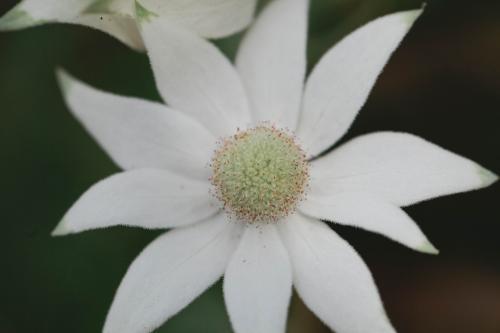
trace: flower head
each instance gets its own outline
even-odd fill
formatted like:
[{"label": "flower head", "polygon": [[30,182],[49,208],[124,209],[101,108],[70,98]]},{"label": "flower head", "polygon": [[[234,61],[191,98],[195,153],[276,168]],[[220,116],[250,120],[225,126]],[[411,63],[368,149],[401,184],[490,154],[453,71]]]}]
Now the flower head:
[{"label": "flower head", "polygon": [[[136,17],[135,0],[23,0],[0,19],[0,30],[16,30],[53,22],[79,24],[106,32],[134,49],[143,50],[144,45],[136,23]],[[161,16],[172,23],[182,26],[204,37],[211,38],[218,38],[233,34],[247,26],[252,19],[257,0],[209,0],[197,1],[175,0],[142,0],[138,7],[142,10],[155,15]]]},{"label": "flower head", "polygon": [[236,333],[284,332],[292,283],[307,306],[328,326],[339,333],[392,333],[394,329],[387,317],[371,274],[359,255],[322,220],[358,227],[384,235],[415,250],[430,253],[437,252],[416,224],[401,208],[430,198],[486,187],[498,178],[477,164],[410,134],[383,132],[363,135],[323,155],[349,128],[390,56],[422,10],[402,12],[379,18],[352,33],[325,54],[305,82],[307,0],[273,0],[263,12],[247,34],[240,48],[235,67],[211,44],[189,31],[156,16],[141,20],[141,33],[149,54],[160,94],[170,106],[101,92],[60,73],[65,98],[71,110],[124,171],[95,185],[76,202],[53,233],[59,235],[118,225],[127,225],[148,228],[174,228],[150,244],[131,265],[117,292],[106,321],[104,332],[137,333],[152,331],[182,309],[224,274],[224,297],[233,327]]},{"label": "flower head", "polygon": [[223,140],[221,147],[217,150],[212,161],[212,182],[218,199],[222,202],[225,209],[234,214],[238,220],[250,222],[274,222],[285,217],[294,211],[299,200],[303,197],[308,178],[308,162],[305,154],[290,135],[271,126],[260,126],[238,133],[227,139]]}]

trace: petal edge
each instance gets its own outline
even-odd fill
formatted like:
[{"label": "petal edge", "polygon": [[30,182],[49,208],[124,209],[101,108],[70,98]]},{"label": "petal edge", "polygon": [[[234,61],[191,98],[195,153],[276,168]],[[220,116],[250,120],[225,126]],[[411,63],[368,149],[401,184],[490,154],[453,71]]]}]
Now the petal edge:
[{"label": "petal edge", "polygon": [[330,49],[315,66],[307,81],[304,94],[303,107],[297,133],[304,143],[307,152],[313,156],[317,156],[335,144],[348,130],[362,107],[365,103],[376,81],[389,59],[422,11],[421,9],[387,15],[370,22],[350,34]]}]

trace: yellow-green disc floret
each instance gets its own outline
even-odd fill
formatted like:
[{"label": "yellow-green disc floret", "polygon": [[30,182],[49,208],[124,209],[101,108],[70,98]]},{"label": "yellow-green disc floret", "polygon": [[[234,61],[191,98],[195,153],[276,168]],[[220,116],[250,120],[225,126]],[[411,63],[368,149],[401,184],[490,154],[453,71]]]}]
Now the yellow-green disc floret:
[{"label": "yellow-green disc floret", "polygon": [[292,136],[273,127],[259,126],[252,129],[238,133],[222,142],[212,161],[213,174],[211,179],[214,186],[216,195],[224,205],[224,209],[239,219],[249,222],[264,221],[275,221],[290,214],[295,209],[297,204],[303,197],[308,180],[308,163],[305,155]]}]

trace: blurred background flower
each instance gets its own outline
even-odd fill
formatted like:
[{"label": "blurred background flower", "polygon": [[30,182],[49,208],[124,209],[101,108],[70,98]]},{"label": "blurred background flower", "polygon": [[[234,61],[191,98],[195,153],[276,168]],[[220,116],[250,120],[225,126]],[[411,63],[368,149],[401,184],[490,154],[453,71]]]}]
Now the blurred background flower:
[{"label": "blurred background flower", "polygon": [[[83,80],[108,91],[159,100],[146,56],[132,51],[110,37],[87,28],[64,25],[52,25],[17,32],[0,34],[0,197],[2,204],[0,242],[0,333],[63,332],[86,333],[100,331],[114,293],[129,264],[145,245],[161,233],[129,228],[116,228],[61,238],[50,238],[50,232],[71,204],[91,184],[119,170],[66,110],[55,81],[54,68],[61,65]],[[425,12],[385,70],[370,98],[344,142],[358,135],[378,130],[395,130],[415,133],[500,173],[500,25],[500,3],[496,0],[430,0]],[[336,230],[358,250],[373,272],[389,315],[400,333],[500,333],[500,211],[497,206],[500,192],[498,185],[485,190],[449,197],[408,208],[409,212],[441,252],[439,256],[426,256],[407,249],[380,236],[335,225]],[[313,65],[330,46],[355,28],[380,15],[421,6],[421,2],[412,0],[312,0],[308,64]],[[162,333],[227,333],[231,332],[218,284],[156,332]],[[295,297],[291,307],[289,333],[329,332]],[[228,55],[234,56],[239,35],[216,42]],[[2,0],[1,15],[18,1]]]}]

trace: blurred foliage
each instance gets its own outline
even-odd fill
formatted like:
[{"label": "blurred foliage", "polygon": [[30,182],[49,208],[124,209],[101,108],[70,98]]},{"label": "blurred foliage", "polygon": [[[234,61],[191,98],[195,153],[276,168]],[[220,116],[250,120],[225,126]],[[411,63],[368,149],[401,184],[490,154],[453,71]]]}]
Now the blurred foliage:
[{"label": "blurred foliage", "polygon": [[[130,262],[159,233],[130,228],[115,228],[53,239],[48,235],[69,206],[93,183],[117,171],[116,167],[67,111],[54,78],[54,69],[60,66],[86,82],[109,91],[159,100],[146,56],[132,51],[104,34],[80,27],[64,25],[50,25],[18,32],[0,34],[0,197],[2,204],[0,242],[0,333],[57,332],[87,333],[100,331],[114,293]],[[362,133],[380,130],[408,131],[417,134],[500,172],[500,130],[500,3],[496,1],[428,0],[426,11],[389,64],[346,140]],[[336,230],[356,247],[372,269],[391,318],[400,333],[434,333],[456,332],[500,333],[500,213],[497,208],[499,191],[498,186],[486,190],[432,201],[407,209],[442,252],[436,257],[417,254],[379,236],[335,225]],[[309,49],[310,68],[328,48],[353,29],[383,14],[422,6],[419,0],[312,0]],[[219,283],[157,331],[163,333],[214,332],[231,333]],[[291,307],[289,333],[329,331],[295,298]],[[216,42],[230,57],[234,57],[240,35]],[[4,0],[0,3],[0,13],[4,13],[16,1]]]}]

